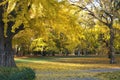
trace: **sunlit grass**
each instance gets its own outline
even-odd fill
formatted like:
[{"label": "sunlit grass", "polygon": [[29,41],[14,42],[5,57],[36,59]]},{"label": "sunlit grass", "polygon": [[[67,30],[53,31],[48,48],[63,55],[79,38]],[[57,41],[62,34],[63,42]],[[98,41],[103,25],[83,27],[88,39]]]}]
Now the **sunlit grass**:
[{"label": "sunlit grass", "polygon": [[117,59],[117,64],[109,64],[109,59],[105,57],[39,57],[35,58],[16,58],[17,65],[20,66],[27,66],[31,67],[35,69],[44,69],[46,70],[51,69],[49,70],[54,69],[52,70],[59,69],[68,69],[66,70],[73,69],[87,69],[102,68],[113,68],[120,67],[120,60],[118,56]]},{"label": "sunlit grass", "polygon": [[93,76],[96,77],[102,80],[120,80],[120,71],[118,72],[111,72],[103,73],[99,73],[95,75]]},{"label": "sunlit grass", "polygon": [[[82,73],[78,71],[83,70],[90,69],[111,68],[120,68],[120,59],[118,56],[116,60],[117,60],[117,64],[109,64],[109,59],[106,57],[45,57],[29,58],[25,57],[23,58],[15,58],[18,67],[29,67],[33,68],[36,72],[37,80],[67,80],[67,78],[74,78],[91,77],[96,77],[96,76],[101,79],[103,80],[103,77],[100,77],[97,75],[101,73]],[[103,76],[105,75],[100,75]],[[106,74],[105,72],[104,74]]]}]

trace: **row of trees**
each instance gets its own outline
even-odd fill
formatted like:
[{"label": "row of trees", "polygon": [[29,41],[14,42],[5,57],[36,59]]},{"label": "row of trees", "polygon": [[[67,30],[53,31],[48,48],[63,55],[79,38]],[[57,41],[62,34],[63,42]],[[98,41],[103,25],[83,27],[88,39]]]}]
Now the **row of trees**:
[{"label": "row of trees", "polygon": [[[78,55],[80,54],[78,53],[85,54],[92,54],[97,55],[108,54],[109,46],[108,48],[109,43],[108,42],[110,37],[109,34],[109,30],[106,26],[102,25],[96,25],[93,27],[87,27],[89,26],[83,27],[79,27],[78,25],[75,30],[71,29],[71,30],[72,31],[68,30],[73,33],[67,34],[70,32],[62,30],[60,34],[56,33],[60,31],[55,32],[55,30],[52,30],[52,32],[47,31],[48,33],[48,35],[44,36],[44,35],[38,38],[34,39],[31,40],[31,36],[34,37],[33,33],[27,29],[29,31],[23,31],[22,34],[22,36],[20,32],[15,38],[14,36],[14,41],[13,39],[14,45],[18,45],[17,47],[21,47],[21,51],[24,53],[28,54],[36,52],[42,53],[42,51],[44,51],[49,55],[53,53],[58,54],[63,54],[67,53],[71,54],[76,53]],[[120,40],[119,35],[116,30],[115,39],[115,43],[114,45],[116,54],[120,49],[119,38]],[[116,27],[118,26],[120,25],[116,25]],[[118,28],[117,30],[119,30]],[[77,34],[76,32],[77,30]],[[17,46],[13,46],[15,47]]]},{"label": "row of trees", "polygon": [[[63,49],[67,49],[70,53],[75,49],[80,49],[86,51],[94,51],[99,53],[99,48],[102,48],[104,45],[107,51],[108,50],[110,58],[110,63],[115,63],[114,53],[114,49],[119,50],[119,33],[118,35],[119,29],[119,25],[120,5],[119,6],[120,2],[119,0],[107,0],[109,1],[103,0],[79,0],[75,1],[71,0],[68,1],[64,0],[59,1],[55,0],[4,0],[0,0],[0,66],[7,66],[11,67],[16,66],[14,60],[14,53],[12,47],[18,46],[22,46],[24,50],[28,49],[28,51],[32,50],[35,51],[39,49],[43,49],[43,45],[44,46],[48,47],[46,49],[51,52],[51,50],[54,51],[54,50],[63,52]],[[102,45],[100,44],[103,43]]]}]

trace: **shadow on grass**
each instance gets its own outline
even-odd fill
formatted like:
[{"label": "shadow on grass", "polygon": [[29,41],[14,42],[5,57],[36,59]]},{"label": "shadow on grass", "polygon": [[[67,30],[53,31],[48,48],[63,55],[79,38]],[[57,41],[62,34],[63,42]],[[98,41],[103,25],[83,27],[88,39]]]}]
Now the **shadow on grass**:
[{"label": "shadow on grass", "polygon": [[24,62],[39,62],[37,63],[44,62],[55,62],[64,63],[68,63],[83,64],[108,64],[109,63],[109,59],[107,57],[103,56],[83,56],[79,57],[75,56],[67,56],[69,57],[62,56],[48,57],[44,57],[40,56],[38,57],[33,57],[19,58],[15,58],[15,60],[17,63]]}]

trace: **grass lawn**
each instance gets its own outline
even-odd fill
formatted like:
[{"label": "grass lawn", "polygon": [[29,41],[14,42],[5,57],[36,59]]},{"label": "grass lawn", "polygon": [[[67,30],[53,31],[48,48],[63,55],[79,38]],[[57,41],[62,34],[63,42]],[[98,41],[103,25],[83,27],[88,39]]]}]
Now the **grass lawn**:
[{"label": "grass lawn", "polygon": [[96,72],[84,72],[84,70],[95,69],[101,69],[116,68],[114,69],[120,68],[120,56],[116,57],[117,63],[118,64],[109,64],[109,59],[106,57],[100,56],[102,57],[98,56],[100,57],[93,56],[90,56],[86,57],[31,57],[31,58],[29,57],[15,58],[16,61],[18,66],[21,67],[29,67],[33,68],[36,72],[36,80],[120,80],[120,72],[98,72],[100,71]]}]

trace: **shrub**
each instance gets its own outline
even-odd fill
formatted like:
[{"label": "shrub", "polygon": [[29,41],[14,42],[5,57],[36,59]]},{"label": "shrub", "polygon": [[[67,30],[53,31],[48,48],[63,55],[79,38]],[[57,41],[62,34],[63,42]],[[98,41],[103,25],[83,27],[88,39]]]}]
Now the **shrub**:
[{"label": "shrub", "polygon": [[32,69],[28,68],[0,68],[0,80],[34,80],[35,78],[35,73]]},{"label": "shrub", "polygon": [[7,80],[7,77],[4,75],[0,73],[0,80]]}]

